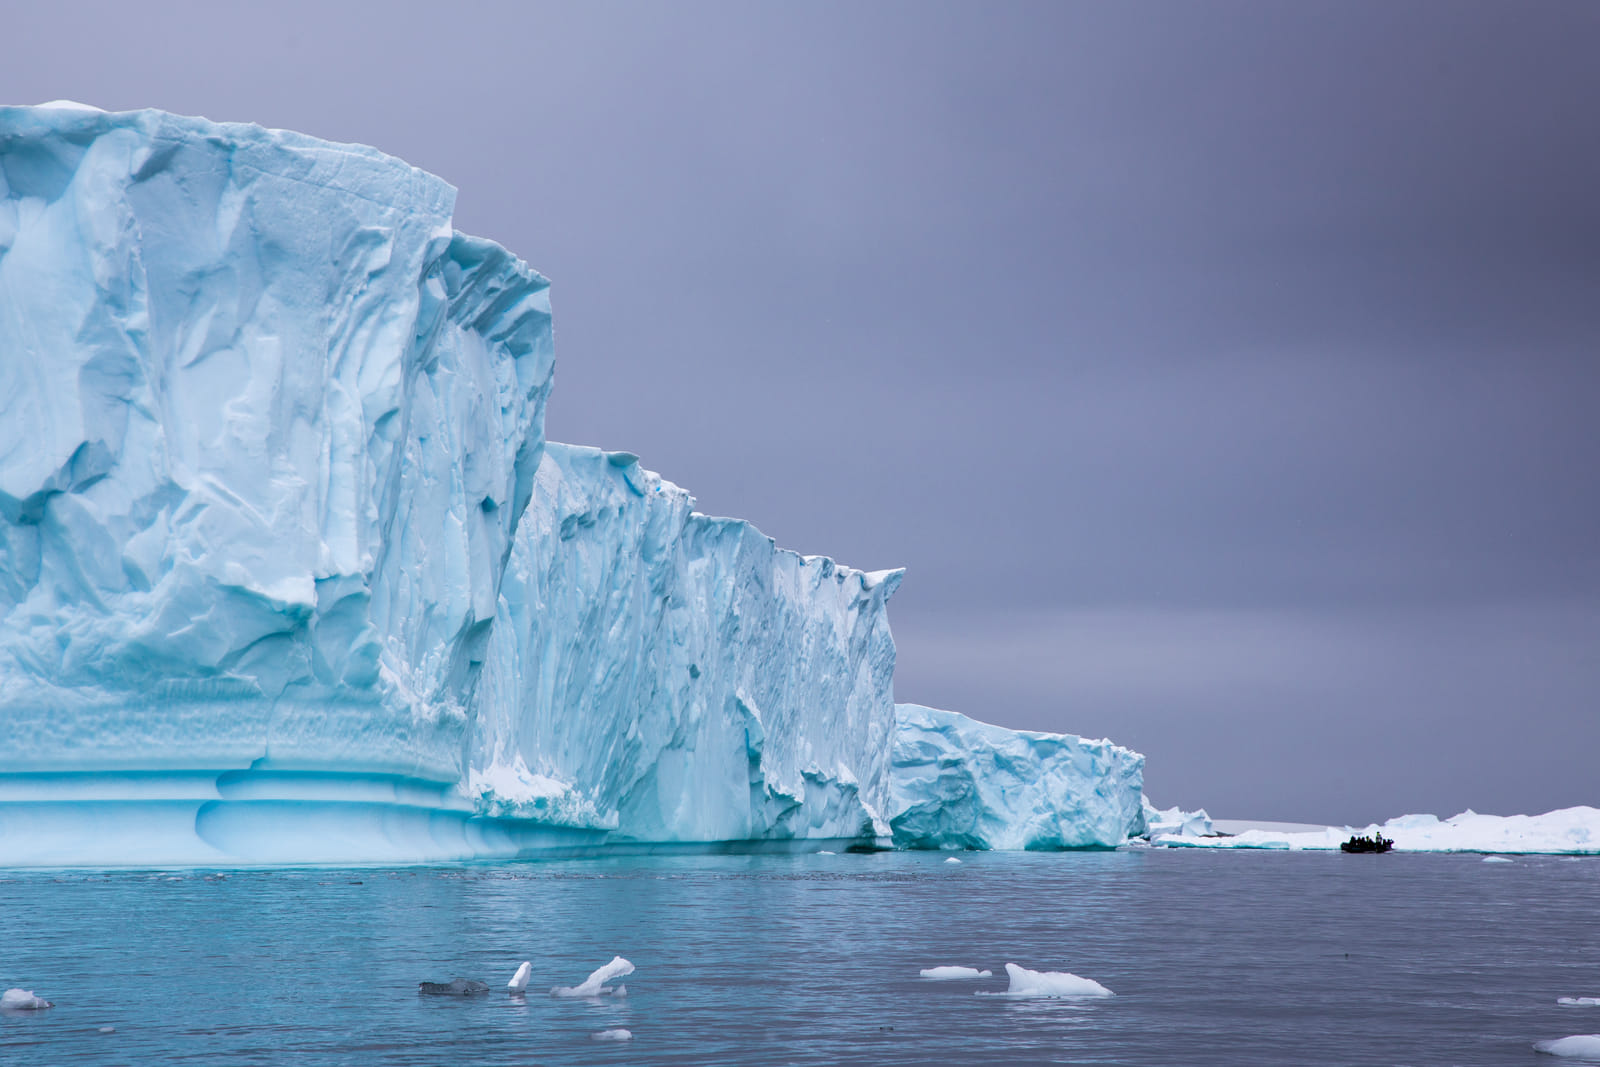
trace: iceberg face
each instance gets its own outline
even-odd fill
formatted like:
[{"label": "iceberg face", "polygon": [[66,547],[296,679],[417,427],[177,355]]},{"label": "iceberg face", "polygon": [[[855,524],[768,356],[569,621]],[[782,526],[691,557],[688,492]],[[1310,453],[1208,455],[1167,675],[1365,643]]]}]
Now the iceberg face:
[{"label": "iceberg face", "polygon": [[[331,772],[452,785],[463,773],[470,695],[496,608],[500,574],[539,459],[553,360],[546,281],[497,246],[451,233],[453,188],[376,150],[154,112],[115,114],[61,107],[0,109],[0,633],[0,773],[26,772],[51,795],[50,817],[72,822],[69,804],[107,801],[117,771],[141,798],[193,800],[192,829],[232,835],[227,789],[171,779],[174,774]],[[305,802],[302,780],[287,792]]]},{"label": "iceberg face", "polygon": [[1143,832],[1142,755],[1103,740],[1089,741],[1071,735],[1015,731],[975,721],[959,713],[900,703],[893,752],[891,824],[895,844],[902,847],[1033,850],[1114,847]]},{"label": "iceberg face", "polygon": [[487,813],[519,815],[618,831],[618,837],[654,842],[853,837],[886,834],[894,651],[885,608],[903,572],[865,573],[780,549],[748,523],[697,514],[687,492],[641,468],[632,455],[551,444],[538,471],[532,503],[517,532],[479,690],[473,752],[474,792]]}]

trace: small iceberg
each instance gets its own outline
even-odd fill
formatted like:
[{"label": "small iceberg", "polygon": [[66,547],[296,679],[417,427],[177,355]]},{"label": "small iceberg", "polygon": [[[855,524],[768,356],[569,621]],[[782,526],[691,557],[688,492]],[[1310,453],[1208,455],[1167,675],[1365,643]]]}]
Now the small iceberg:
[{"label": "small iceberg", "polygon": [[1113,992],[1096,981],[1066,972],[1042,972],[1030,970],[1008,962],[1005,967],[1010,983],[1008,989],[1002,992],[979,991],[976,995],[1036,998],[1081,998],[1114,996]]},{"label": "small iceberg", "polygon": [[1559,1057],[1593,1060],[1600,1060],[1600,1034],[1568,1036],[1564,1038],[1535,1042],[1533,1046],[1536,1051]]},{"label": "small iceberg", "polygon": [[512,994],[520,994],[526,991],[531,975],[531,962],[525,960],[518,968],[514,975],[508,983],[507,988]]},{"label": "small iceberg", "polygon": [[601,1041],[631,1041],[633,1036],[630,1030],[623,1028],[615,1028],[601,1031],[592,1035],[594,1040]]},{"label": "small iceberg", "polygon": [[961,859],[954,857],[950,857],[943,861],[947,864],[960,864],[963,862]]},{"label": "small iceberg", "polygon": [[1600,997],[1562,997],[1557,999],[1557,1004],[1564,1006],[1587,1007],[1600,1007]]},{"label": "small iceberg", "polygon": [[25,990],[18,988],[10,988],[0,995],[0,1010],[21,1011],[45,1010],[54,1007],[52,1003],[36,995],[30,990]]},{"label": "small iceberg", "polygon": [[991,977],[993,972],[989,970],[979,970],[971,967],[946,965],[923,969],[919,973],[922,978],[940,980],[952,980]]},{"label": "small iceberg", "polygon": [[595,997],[609,994],[614,995],[626,995],[626,986],[608,987],[604,984],[614,979],[634,973],[635,965],[618,955],[610,962],[594,971],[584,982],[572,987],[554,987],[551,991],[551,996],[562,997]]},{"label": "small iceberg", "polygon": [[1512,859],[1501,856],[1487,856],[1483,858],[1482,862],[1487,863],[1496,863],[1507,864],[1515,862]]},{"label": "small iceberg", "polygon": [[489,991],[488,985],[480,981],[464,979],[458,977],[448,983],[440,983],[424,981],[419,982],[419,994],[439,996],[469,996],[483,994]]}]

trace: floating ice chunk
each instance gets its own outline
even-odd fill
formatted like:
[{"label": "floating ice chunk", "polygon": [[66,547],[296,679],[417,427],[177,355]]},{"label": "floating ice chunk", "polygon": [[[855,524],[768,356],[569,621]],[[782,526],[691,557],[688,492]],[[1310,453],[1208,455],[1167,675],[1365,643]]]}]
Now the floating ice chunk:
[{"label": "floating ice chunk", "polygon": [[967,979],[986,977],[992,977],[992,971],[962,966],[945,965],[924,969],[919,972],[921,977],[929,979],[944,980]]},{"label": "floating ice chunk", "polygon": [[837,854],[836,852],[827,850],[819,850],[818,855],[832,856]]},{"label": "floating ice chunk", "polygon": [[618,955],[610,962],[594,971],[583,983],[573,987],[554,987],[551,991],[552,995],[558,997],[593,997],[610,994],[617,995],[626,995],[626,986],[618,986],[614,990],[606,987],[605,983],[617,978],[633,973],[635,969],[634,965]]},{"label": "floating ice chunk", "polygon": [[1027,969],[1008,962],[1005,966],[1010,983],[1006,991],[998,993],[979,991],[978,995],[1049,998],[1108,997],[1115,995],[1112,991],[1095,981],[1067,972],[1040,972]]},{"label": "floating ice chunk", "polygon": [[531,976],[531,962],[525,961],[520,965],[512,978],[508,983],[508,990],[513,993],[524,993],[527,987]]},{"label": "floating ice chunk", "polygon": [[53,1006],[51,1002],[37,996],[30,990],[25,990],[18,988],[10,988],[0,995],[0,1009],[20,1011],[49,1009]]},{"label": "floating ice chunk", "polygon": [[963,862],[959,858],[953,857],[948,857],[944,862],[948,864],[960,864]]},{"label": "floating ice chunk", "polygon": [[1485,856],[1482,862],[1489,863],[1513,863],[1514,861],[1506,857],[1498,856]]},{"label": "floating ice chunk", "polygon": [[1535,1042],[1533,1046],[1536,1051],[1554,1056],[1590,1060],[1600,1060],[1600,1034],[1565,1036],[1565,1038]]},{"label": "floating ice chunk", "polygon": [[1582,1006],[1587,1007],[1591,1006],[1600,1007],[1600,997],[1562,997],[1557,999],[1557,1004],[1564,1006]]},{"label": "floating ice chunk", "polygon": [[599,1041],[631,1041],[633,1036],[630,1030],[623,1028],[616,1028],[598,1032],[593,1035],[593,1039]]}]

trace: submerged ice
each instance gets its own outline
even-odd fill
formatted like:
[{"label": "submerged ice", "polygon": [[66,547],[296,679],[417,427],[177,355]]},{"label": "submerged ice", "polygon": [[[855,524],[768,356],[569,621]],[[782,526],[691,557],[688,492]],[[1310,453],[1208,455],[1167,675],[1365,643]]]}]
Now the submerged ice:
[{"label": "submerged ice", "polygon": [[554,366],[547,282],[500,246],[453,231],[451,186],[374,149],[152,111],[113,114],[69,103],[0,110],[0,801],[0,865],[416,862],[580,850],[613,843],[883,839],[920,847],[1050,848],[1113,845],[1142,828],[1140,757],[1106,742],[1011,731],[893,701],[894,646],[885,612],[902,572],[865,572],[783,550],[747,523],[698,514],[689,495],[624,454],[545,443],[543,422]]}]

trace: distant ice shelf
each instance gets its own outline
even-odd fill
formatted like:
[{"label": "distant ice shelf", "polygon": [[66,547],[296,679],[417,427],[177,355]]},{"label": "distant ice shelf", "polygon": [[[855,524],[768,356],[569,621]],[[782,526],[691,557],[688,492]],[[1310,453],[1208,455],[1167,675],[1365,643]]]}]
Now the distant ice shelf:
[{"label": "distant ice shelf", "polygon": [[373,148],[153,111],[109,113],[63,100],[38,108],[0,107],[0,866],[400,863],[579,853],[599,848],[874,846],[1005,848],[1107,847],[1142,829],[1142,757],[1105,741],[1010,731],[893,700],[894,645],[886,613],[901,571],[862,571],[781,549],[748,523],[698,514],[689,495],[624,453],[546,443],[543,421],[555,365],[547,281],[502,247],[452,230],[453,187]]},{"label": "distant ice shelf", "polygon": [[1344,827],[1295,832],[1255,829],[1229,837],[1201,838],[1171,834],[1154,836],[1153,843],[1175,847],[1311,850],[1335,850],[1353,835],[1379,832],[1395,841],[1395,851],[1463,852],[1513,854],[1600,854],[1600,809],[1580,805],[1539,815],[1494,816],[1467,811],[1445,820],[1429,814],[1408,815],[1362,828]]}]

